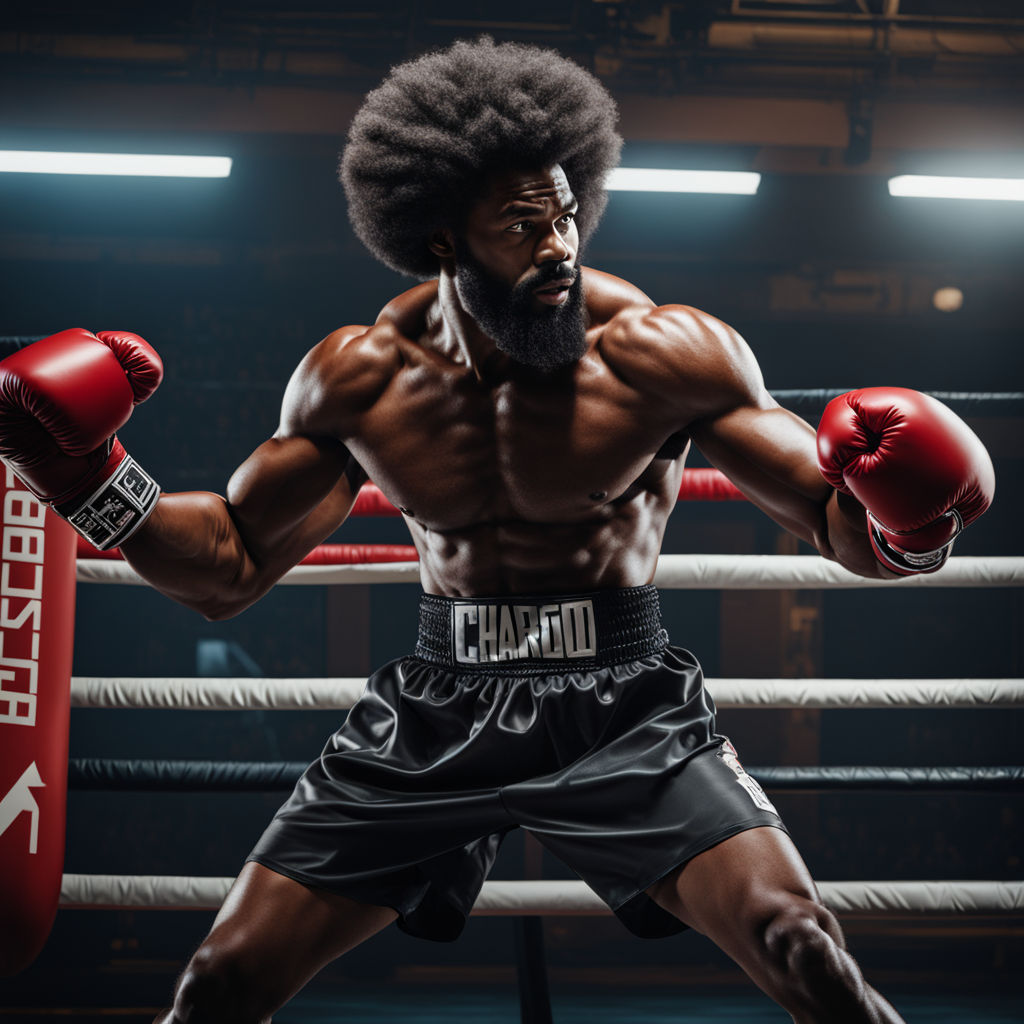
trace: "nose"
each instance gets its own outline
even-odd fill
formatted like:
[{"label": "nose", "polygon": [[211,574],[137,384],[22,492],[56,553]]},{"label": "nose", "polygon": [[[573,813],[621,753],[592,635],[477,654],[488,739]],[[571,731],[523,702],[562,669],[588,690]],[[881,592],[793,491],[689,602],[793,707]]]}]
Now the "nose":
[{"label": "nose", "polygon": [[534,254],[534,264],[538,267],[546,263],[574,262],[575,251],[565,236],[560,232],[556,226],[552,225],[544,235],[538,239]]}]

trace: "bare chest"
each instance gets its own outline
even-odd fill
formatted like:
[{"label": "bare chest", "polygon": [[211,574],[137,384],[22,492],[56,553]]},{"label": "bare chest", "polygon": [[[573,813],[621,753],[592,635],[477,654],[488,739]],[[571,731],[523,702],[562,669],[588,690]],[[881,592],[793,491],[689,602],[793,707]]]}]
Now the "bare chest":
[{"label": "bare chest", "polygon": [[381,400],[362,419],[358,435],[347,442],[355,456],[390,500],[426,526],[436,530],[458,529],[470,525],[511,520],[542,522],[572,521],[625,494],[637,482],[671,431],[663,419],[605,369],[582,365],[572,378],[555,381],[508,381],[488,388],[464,372],[443,372],[434,367],[403,369]]}]

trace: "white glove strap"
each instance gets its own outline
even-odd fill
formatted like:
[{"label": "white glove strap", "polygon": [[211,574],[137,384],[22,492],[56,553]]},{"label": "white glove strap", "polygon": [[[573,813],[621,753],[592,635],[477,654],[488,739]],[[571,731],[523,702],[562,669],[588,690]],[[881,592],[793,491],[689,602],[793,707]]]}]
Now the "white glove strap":
[{"label": "white glove strap", "polygon": [[[912,572],[924,572],[943,564],[948,557],[954,541],[964,527],[963,521],[957,510],[952,509],[943,515],[954,519],[954,532],[949,541],[934,550],[922,552],[908,551],[894,544],[891,535],[911,535],[916,531],[895,531],[879,521],[870,511],[866,509],[877,553],[894,568]],[[890,536],[882,535],[884,529]]]},{"label": "white glove strap", "polygon": [[155,507],[161,492],[154,479],[145,472],[131,456],[126,455],[112,476],[106,479],[94,493],[74,509],[53,507],[82,536],[100,551],[115,547],[127,539],[144,523]]}]

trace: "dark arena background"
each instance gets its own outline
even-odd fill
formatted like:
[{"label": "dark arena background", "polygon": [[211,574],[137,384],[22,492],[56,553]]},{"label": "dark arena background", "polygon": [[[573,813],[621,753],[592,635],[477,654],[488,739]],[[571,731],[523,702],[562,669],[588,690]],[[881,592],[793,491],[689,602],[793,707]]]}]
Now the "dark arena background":
[{"label": "dark arena background", "polygon": [[[954,556],[997,560],[1018,557],[1024,488],[1024,202],[890,196],[888,179],[907,174],[1024,179],[1024,5],[1016,0],[593,0],[302,2],[178,0],[86,4],[41,0],[8,3],[0,17],[0,148],[7,150],[219,155],[233,159],[230,177],[209,179],[0,173],[0,334],[26,342],[71,327],[138,331],[164,358],[166,382],[119,434],[165,490],[223,490],[232,469],[275,430],[284,383],[307,349],[341,324],[372,323],[383,303],[411,283],[374,262],[352,233],[335,169],[360,98],[401,60],[477,34],[553,47],[595,72],[620,103],[624,166],[759,172],[754,196],[615,191],[584,262],[635,282],[657,302],[696,305],[735,326],[754,348],[770,390],[815,425],[827,392],[885,383],[944,394],[991,450],[999,480],[993,508],[958,540]],[[1022,880],[1022,698],[1015,707],[721,707],[720,724],[751,767],[888,766],[881,782],[839,786],[824,773],[795,787],[763,778],[817,881]],[[316,1021],[739,1022],[788,1019],[704,938],[691,933],[656,941],[635,940],[612,916],[473,916],[455,944],[421,942],[390,928],[324,971],[275,1020],[291,1024]],[[662,604],[672,641],[697,653],[709,679],[829,679],[1018,680],[1024,673],[1021,577],[1014,584],[921,588],[663,589]],[[418,585],[278,586],[256,606],[231,621],[209,622],[143,586],[78,583],[73,677],[359,677],[413,645]],[[168,1001],[175,977],[212,922],[212,910],[61,908],[48,943],[31,968],[0,982],[0,1020],[149,1020]],[[1024,910],[1017,900],[1001,912],[859,910],[842,916],[853,955],[909,1022],[1024,1022]],[[64,872],[78,875],[233,876],[287,791],[104,787],[72,778]],[[71,765],[110,759],[305,762],[315,758],[345,711],[75,708],[71,712]],[[812,555],[746,502],[689,500],[671,514],[665,554]],[[519,830],[506,840],[491,879],[573,880],[571,872]],[[398,517],[351,518],[333,542],[409,544]],[[962,767],[947,785],[900,786],[899,767]]]}]

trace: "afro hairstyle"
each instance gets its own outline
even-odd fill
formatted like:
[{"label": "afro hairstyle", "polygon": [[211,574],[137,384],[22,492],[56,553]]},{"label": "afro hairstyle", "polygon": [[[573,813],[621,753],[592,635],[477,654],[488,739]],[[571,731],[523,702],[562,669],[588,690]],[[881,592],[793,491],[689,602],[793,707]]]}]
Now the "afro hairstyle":
[{"label": "afro hairstyle", "polygon": [[617,112],[613,98],[592,74],[555,51],[515,43],[497,44],[487,37],[461,42],[394,67],[383,83],[369,94],[353,120],[340,164],[340,177],[347,196],[349,216],[357,235],[377,259],[401,273],[426,279],[439,273],[438,258],[427,248],[431,235],[444,226],[459,230],[488,173],[510,167],[529,169],[560,164],[578,201],[577,223],[582,245],[593,232],[605,207],[604,178],[618,162],[622,141],[615,129]]}]

